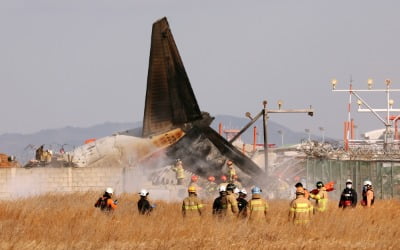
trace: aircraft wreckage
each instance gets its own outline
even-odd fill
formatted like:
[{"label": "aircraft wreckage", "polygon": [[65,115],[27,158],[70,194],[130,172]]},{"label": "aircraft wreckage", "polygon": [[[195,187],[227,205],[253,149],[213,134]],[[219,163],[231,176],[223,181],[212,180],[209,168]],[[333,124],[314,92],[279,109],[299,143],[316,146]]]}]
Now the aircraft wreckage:
[{"label": "aircraft wreckage", "polygon": [[69,161],[76,167],[109,167],[113,165],[135,166],[140,165],[154,166],[155,159],[163,157],[163,165],[172,163],[177,158],[181,159],[186,169],[202,177],[210,175],[220,176],[223,172],[223,167],[228,159],[234,162],[243,182],[247,182],[263,175],[263,170],[228,141],[210,127],[213,119],[207,112],[201,112],[166,18],[162,18],[153,24],[152,31],[151,44],[143,125],[140,138],[125,133],[103,138],[77,148],[67,156]]}]

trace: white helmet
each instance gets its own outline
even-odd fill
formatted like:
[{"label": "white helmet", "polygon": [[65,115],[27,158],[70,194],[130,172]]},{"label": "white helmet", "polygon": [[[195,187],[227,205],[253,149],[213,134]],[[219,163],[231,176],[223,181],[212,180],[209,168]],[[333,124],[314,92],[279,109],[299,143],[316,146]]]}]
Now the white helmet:
[{"label": "white helmet", "polygon": [[247,191],[244,189],[242,189],[241,188],[240,193],[247,195]]},{"label": "white helmet", "polygon": [[237,194],[240,192],[240,189],[236,187],[233,191],[236,195]]},{"label": "white helmet", "polygon": [[113,192],[113,188],[109,187],[104,191],[109,194],[113,194],[114,190]]},{"label": "white helmet", "polygon": [[141,191],[139,193],[140,196],[146,196],[150,193],[145,189],[141,189]]},{"label": "white helmet", "polygon": [[226,187],[227,186],[223,185],[219,187],[219,192],[225,192],[226,191]]},{"label": "white helmet", "polygon": [[353,183],[351,179],[347,179],[346,182],[347,183]]},{"label": "white helmet", "polygon": [[363,185],[365,186],[368,185],[372,186],[372,182],[368,180],[364,181]]}]

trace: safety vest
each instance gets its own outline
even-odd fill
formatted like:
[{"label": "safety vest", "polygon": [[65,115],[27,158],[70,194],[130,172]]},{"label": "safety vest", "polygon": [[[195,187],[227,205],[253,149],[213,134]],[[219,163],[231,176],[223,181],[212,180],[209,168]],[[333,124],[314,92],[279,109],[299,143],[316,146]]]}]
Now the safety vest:
[{"label": "safety vest", "polygon": [[325,212],[327,209],[328,198],[327,193],[325,190],[325,188],[321,188],[323,189],[320,189],[317,195],[315,195],[311,194],[310,197],[316,200],[317,207],[317,211],[321,212]]}]

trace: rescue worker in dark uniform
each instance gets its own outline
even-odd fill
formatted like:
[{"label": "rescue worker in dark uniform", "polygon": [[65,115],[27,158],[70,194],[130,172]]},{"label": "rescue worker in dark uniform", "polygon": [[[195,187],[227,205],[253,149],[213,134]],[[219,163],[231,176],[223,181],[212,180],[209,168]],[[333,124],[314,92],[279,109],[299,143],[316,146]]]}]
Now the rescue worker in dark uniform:
[{"label": "rescue worker in dark uniform", "polygon": [[140,198],[137,204],[138,206],[138,210],[140,214],[145,215],[149,215],[152,211],[155,206],[150,204],[149,200],[148,199],[149,192],[145,189],[142,189],[139,194],[140,196]]},{"label": "rescue worker in dark uniform", "polygon": [[227,193],[226,190],[226,186],[220,186],[219,189],[219,193],[220,195],[216,198],[215,199],[213,203],[213,215],[220,216],[224,215],[224,211],[226,210],[227,206],[227,202],[226,197]]},{"label": "rescue worker in dark uniform", "polygon": [[352,181],[353,180],[349,179],[347,180],[346,181],[346,187],[343,191],[340,198],[339,204],[339,208],[343,208],[344,209],[348,207],[350,207],[355,208],[357,204],[357,193],[352,187]]},{"label": "rescue worker in dark uniform", "polygon": [[246,199],[247,195],[247,191],[245,189],[241,189],[239,192],[239,197],[237,199],[238,206],[239,212],[239,217],[245,218],[247,215],[247,207],[248,201]]}]

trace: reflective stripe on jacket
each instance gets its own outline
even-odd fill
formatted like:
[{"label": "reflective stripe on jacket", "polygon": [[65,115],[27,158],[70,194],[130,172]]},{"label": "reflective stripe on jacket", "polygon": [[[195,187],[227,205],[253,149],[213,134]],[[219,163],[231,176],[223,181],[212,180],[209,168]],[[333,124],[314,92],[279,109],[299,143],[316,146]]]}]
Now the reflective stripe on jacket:
[{"label": "reflective stripe on jacket", "polygon": [[303,196],[305,195],[299,195],[296,199],[292,201],[290,205],[289,216],[290,220],[295,224],[306,224],[310,222],[312,214],[313,214],[313,207],[310,201]]},{"label": "reflective stripe on jacket", "polygon": [[268,208],[268,206],[267,202],[258,195],[254,194],[252,198],[248,203],[248,206],[249,220],[257,220],[265,218]]},{"label": "reflective stripe on jacket", "polygon": [[194,195],[190,195],[190,196],[185,198],[183,201],[182,208],[182,212],[183,216],[192,215],[201,215],[203,206],[198,198]]}]

